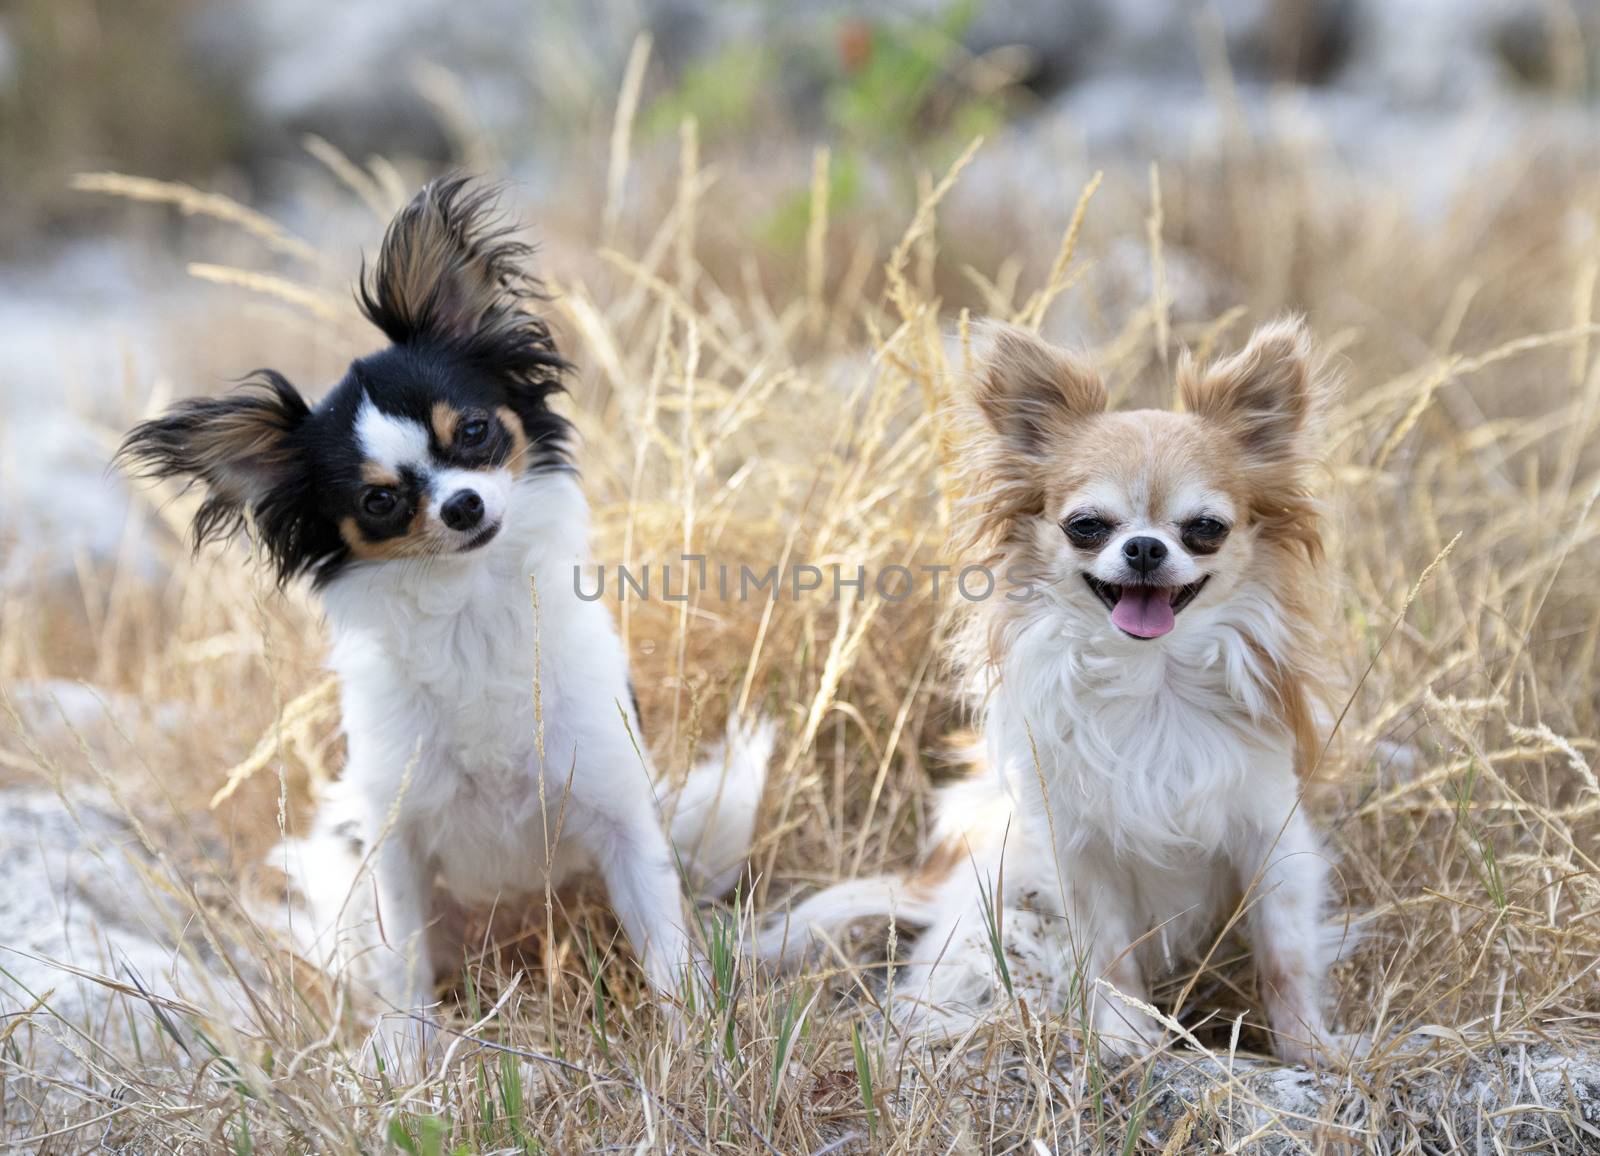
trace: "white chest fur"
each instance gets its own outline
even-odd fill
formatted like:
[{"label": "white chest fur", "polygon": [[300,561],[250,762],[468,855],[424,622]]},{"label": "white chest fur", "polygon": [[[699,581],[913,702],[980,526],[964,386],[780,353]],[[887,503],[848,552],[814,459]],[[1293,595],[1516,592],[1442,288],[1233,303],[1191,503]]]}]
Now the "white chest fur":
[{"label": "white chest fur", "polygon": [[1259,663],[1244,636],[1230,624],[1195,617],[1187,643],[1175,637],[1162,646],[1104,635],[1074,637],[1056,617],[1045,614],[1018,633],[991,698],[985,728],[991,754],[1026,815],[1048,809],[1060,821],[1052,839],[1061,847],[1102,845],[1112,853],[1168,862],[1224,847],[1236,825],[1279,823],[1295,799],[1290,738],[1272,714]]},{"label": "white chest fur", "polygon": [[447,875],[474,879],[474,890],[537,888],[551,863],[544,844],[556,829],[552,816],[583,756],[602,746],[609,750],[622,726],[618,703],[631,715],[625,659],[605,608],[575,597],[572,568],[585,560],[586,516],[575,482],[558,475],[521,483],[518,504],[527,513],[478,556],[359,569],[335,581],[325,598],[335,638],[330,662],[341,677],[345,726],[350,747],[346,776],[364,798],[399,805],[402,815],[425,816],[426,848]]},{"label": "white chest fur", "polygon": [[1016,636],[989,707],[984,730],[991,760],[1000,768],[1027,846],[1055,850],[1037,861],[1048,868],[1037,890],[1049,906],[1120,911],[1139,932],[1154,931],[1139,952],[1159,968],[1191,950],[1237,889],[1240,865],[1257,854],[1261,833],[1278,829],[1296,804],[1291,740],[1271,712],[1254,654],[1241,631],[1197,615],[1187,642],[1175,638],[1160,647],[1120,637],[1074,633],[1053,616],[1042,616]]}]

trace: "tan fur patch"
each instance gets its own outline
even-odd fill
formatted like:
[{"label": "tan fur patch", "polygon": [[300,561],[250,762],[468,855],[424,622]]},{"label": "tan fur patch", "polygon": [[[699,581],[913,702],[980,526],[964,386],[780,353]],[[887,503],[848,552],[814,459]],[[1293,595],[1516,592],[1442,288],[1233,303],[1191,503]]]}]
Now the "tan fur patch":
[{"label": "tan fur patch", "polygon": [[220,413],[196,433],[197,447],[202,454],[219,458],[247,458],[271,465],[282,465],[291,458],[285,436],[288,427],[265,410],[251,409]]},{"label": "tan fur patch", "polygon": [[467,230],[468,221],[453,219],[446,204],[428,194],[432,185],[392,222],[375,273],[378,291],[406,318],[414,324],[441,323],[454,328],[456,335],[466,335],[501,302],[500,270],[479,252]]},{"label": "tan fur patch", "polygon": [[557,387],[564,365],[547,324],[537,311],[541,288],[527,267],[532,250],[499,213],[496,189],[460,174],[432,180],[398,213],[388,227],[376,259],[356,292],[361,311],[397,345],[442,344],[493,360],[541,396]]},{"label": "tan fur patch", "polygon": [[462,416],[459,410],[443,401],[434,403],[431,412],[431,423],[435,436],[442,447],[449,448],[452,444],[454,436]]},{"label": "tan fur patch", "polygon": [[1022,453],[1039,448],[1051,435],[1071,424],[1072,419],[1103,412],[1107,403],[1107,393],[1097,373],[1059,348],[1049,345],[1027,331],[1007,326],[989,325],[982,335],[989,343],[974,395],[976,402],[996,431]]},{"label": "tan fur patch", "polygon": [[401,486],[401,480],[398,475],[377,462],[368,460],[362,463],[361,474],[362,479],[367,485],[394,488]]},{"label": "tan fur patch", "polygon": [[537,295],[537,286],[522,266],[530,252],[498,218],[493,187],[479,187],[459,175],[430,182],[394,219],[387,230],[376,264],[359,293],[363,311],[397,343],[424,337],[456,342],[499,342],[554,348],[544,322],[522,308]]},{"label": "tan fur patch", "polygon": [[248,491],[266,484],[280,473],[293,467],[293,455],[287,436],[289,425],[277,412],[263,405],[254,405],[216,412],[194,431],[189,449],[197,471],[215,479],[215,484],[230,491]]},{"label": "tan fur patch", "polygon": [[1203,486],[1223,492],[1241,506],[1247,498],[1231,447],[1191,415],[1149,410],[1105,414],[1080,424],[1053,442],[1049,456],[1033,466],[1049,507],[1054,511],[1071,494],[1095,481],[1108,482],[1124,492],[1141,496],[1143,506],[1150,511],[1165,511],[1175,494],[1186,486]]},{"label": "tan fur patch", "polygon": [[1069,465],[1071,456],[1059,452],[1078,430],[1099,425],[1107,402],[1106,390],[1094,370],[1026,331],[1005,325],[988,325],[980,336],[986,346],[976,382],[953,416],[958,459],[970,464],[965,479],[968,488],[957,503],[951,543],[962,562],[987,566],[994,573],[1004,572],[1007,555],[1027,522],[1043,513],[1047,499],[1046,469]]},{"label": "tan fur patch", "polygon": [[375,561],[427,556],[438,552],[443,540],[429,528],[429,504],[425,499],[419,506],[403,534],[381,539],[370,539],[365,536],[356,517],[346,517],[339,522],[340,536],[358,559]]},{"label": "tan fur patch", "polygon": [[908,880],[909,890],[918,897],[924,899],[930,899],[965,859],[965,848],[961,839],[949,838],[933,846],[925,858]]},{"label": "tan fur patch", "polygon": [[1178,367],[1178,390],[1184,409],[1197,415],[1237,448],[1240,468],[1248,476],[1252,515],[1264,538],[1297,544],[1314,560],[1321,556],[1320,511],[1308,485],[1313,458],[1308,448],[1331,391],[1328,375],[1314,355],[1308,333],[1298,320],[1283,320],[1259,327],[1241,352],[1201,369],[1186,355]]},{"label": "tan fur patch", "polygon": [[526,466],[531,446],[520,418],[513,409],[507,406],[500,406],[495,411],[497,416],[507,430],[512,442],[512,448],[505,465],[515,474]]},{"label": "tan fur patch", "polygon": [[1316,770],[1326,745],[1317,725],[1316,704],[1330,701],[1320,656],[1311,650],[1315,637],[1321,636],[1319,606],[1329,602],[1326,590],[1306,558],[1297,551],[1279,546],[1276,553],[1284,556],[1272,559],[1270,546],[1264,562],[1283,568],[1273,579],[1279,603],[1290,620],[1317,627],[1314,638],[1299,637],[1289,645],[1282,657],[1274,657],[1252,640],[1251,647],[1267,673],[1267,680],[1273,692],[1278,719],[1294,741],[1294,765],[1297,776],[1307,778]]}]

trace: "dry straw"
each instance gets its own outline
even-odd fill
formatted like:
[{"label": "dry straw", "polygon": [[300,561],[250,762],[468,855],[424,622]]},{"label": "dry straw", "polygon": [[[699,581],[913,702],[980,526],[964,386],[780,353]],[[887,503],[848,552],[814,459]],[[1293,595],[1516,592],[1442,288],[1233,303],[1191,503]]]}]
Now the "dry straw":
[{"label": "dry straw", "polygon": [[[111,783],[148,836],[143,877],[193,968],[242,993],[227,1016],[206,1016],[206,990],[163,1002],[108,965],[99,983],[128,1004],[88,1025],[57,1022],[48,990],[21,999],[4,1024],[5,1127],[20,1147],[356,1152],[403,1138],[417,1150],[584,1151],[620,1144],[687,1152],[1231,1150],[1292,1135],[1308,1151],[1448,1151],[1492,1127],[1554,1149],[1589,1137],[1491,1060],[1594,1049],[1600,948],[1600,788],[1596,784],[1600,536],[1600,371],[1592,350],[1595,253],[1565,247],[1558,223],[1585,195],[1550,180],[1526,191],[1536,204],[1491,210],[1493,229],[1395,223],[1379,197],[1313,180],[1304,161],[1250,159],[1093,180],[1049,236],[1031,203],[1009,227],[944,214],[977,145],[928,181],[891,247],[827,199],[828,153],[813,159],[809,234],[790,278],[711,257],[716,237],[755,235],[758,199],[709,179],[691,126],[668,173],[628,155],[646,44],[637,46],[615,122],[606,194],[570,228],[606,246],[598,262],[561,269],[554,309],[585,372],[573,382],[598,558],[637,564],[701,552],[732,565],[941,562],[943,524],[961,471],[940,438],[938,410],[964,379],[966,304],[1052,331],[1072,317],[1121,397],[1159,402],[1169,344],[1226,351],[1255,319],[1302,308],[1347,365],[1329,478],[1349,712],[1305,802],[1330,835],[1345,898],[1368,932],[1334,977],[1337,1022],[1379,1041],[1330,1097],[1287,1106],[1254,1078],[1242,1053],[1263,1048],[1248,957],[1232,940],[1154,994],[1164,1023],[1223,1074],[1194,1094],[1178,1060],[1103,1071],[1052,1009],[1015,1006],[953,1050],[910,1049],[875,1017],[883,974],[871,945],[844,942],[818,970],[774,979],[737,960],[717,998],[674,1023],[656,1014],[604,911],[581,895],[510,912],[471,939],[443,1019],[448,1061],[408,1088],[360,1076],[342,1001],[241,910],[242,881],[340,752],[314,613],[269,591],[235,553],[190,558],[175,537],[161,538],[168,576],[84,565],[81,582],[8,588],[0,605],[0,685],[7,699],[0,763],[15,782]],[[785,731],[754,857],[758,914],[796,889],[905,864],[926,823],[929,785],[962,714],[945,660],[944,609],[925,600],[727,604],[701,590],[686,603],[619,606],[653,747],[673,771],[731,707],[774,713]],[[82,187],[208,214],[314,266],[316,256],[265,217],[192,191],[102,173]],[[335,288],[199,263],[196,275],[301,306],[336,347],[359,350]],[[39,687],[88,675],[130,708],[110,730],[37,704]],[[1177,251],[1225,284],[1272,295],[1184,306],[1169,274]],[[1099,259],[1128,237],[1148,248],[1158,290],[1126,297]],[[320,146],[316,154],[374,210],[390,200],[387,183]],[[705,917],[707,941],[737,955],[731,911]],[[60,1038],[77,1054],[70,1079],[43,1074]],[[1451,1089],[1500,1108],[1449,1107]]]}]

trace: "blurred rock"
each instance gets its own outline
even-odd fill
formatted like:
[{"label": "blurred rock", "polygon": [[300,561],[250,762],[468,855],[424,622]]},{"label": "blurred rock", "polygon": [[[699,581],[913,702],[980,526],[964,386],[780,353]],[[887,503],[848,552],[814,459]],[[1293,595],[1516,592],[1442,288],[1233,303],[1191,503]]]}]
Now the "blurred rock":
[{"label": "blurred rock", "polygon": [[1480,99],[1498,86],[1499,71],[1494,58],[1492,28],[1496,11],[1505,7],[1494,0],[1360,0],[1349,84],[1355,87],[1380,92],[1397,105],[1459,104]]},{"label": "blurred rock", "polygon": [[[1137,0],[1133,3],[1097,0],[1083,16],[1076,50],[1095,74],[1139,75],[1160,83],[1201,78],[1209,65],[1206,55],[1224,49],[1230,70],[1236,77],[1269,81],[1321,83],[1337,74],[1349,48],[1355,4],[1350,0],[1224,0],[1202,7],[1179,0]],[[1047,22],[1033,13],[1033,19],[1016,19],[1016,32],[1025,36],[1028,28]]]},{"label": "blurred rock", "polygon": [[[70,574],[80,558],[114,559],[121,548],[130,510],[126,488],[107,473],[110,450],[106,432],[95,428],[92,415],[104,415],[134,366],[153,359],[148,332],[154,304],[133,272],[123,245],[85,242],[65,247],[48,263],[9,269],[7,291],[0,291],[0,410],[0,540],[13,544],[0,553],[0,589],[26,581]],[[147,546],[133,545],[130,560],[142,568],[155,560]]]},{"label": "blurred rock", "polygon": [[841,29],[850,24],[955,28],[968,55],[1007,52],[1005,70],[1041,95],[1063,94],[1092,135],[1127,140],[1116,128],[1135,109],[1207,101],[1225,57],[1227,74],[1242,87],[1330,87],[1371,97],[1387,111],[1477,102],[1510,86],[1593,85],[1600,16],[1594,5],[1518,5],[1502,0],[1221,0],[1199,7],[1185,0],[984,0],[967,9],[952,0],[907,0],[891,9],[864,0],[827,0],[805,5],[728,4],[707,0],[606,0],[590,5],[536,6],[521,0],[477,0],[468,6],[441,0],[216,0],[196,10],[193,37],[201,57],[240,80],[255,123],[247,148],[281,150],[307,131],[325,136],[358,160],[374,153],[440,163],[474,159],[484,144],[518,150],[605,121],[633,39],[643,31],[652,35],[656,76],[674,84],[690,68],[760,44],[782,65],[763,76],[763,92],[805,125],[817,115],[842,61]]},{"label": "blurred rock", "polygon": [[1499,7],[1493,17],[1490,39],[1507,80],[1533,90],[1551,90],[1564,95],[1580,95],[1600,90],[1600,3],[1578,3]]},{"label": "blurred rock", "polygon": [[15,83],[17,68],[16,51],[3,19],[0,17],[0,90],[6,89]]},{"label": "blurred rock", "polygon": [[194,1045],[185,1006],[198,1004],[212,1011],[238,1010],[239,988],[208,950],[165,865],[142,843],[129,817],[109,798],[96,792],[56,792],[15,786],[0,792],[0,925],[6,929],[0,947],[0,1004],[16,1069],[44,1073],[74,1063],[74,1053],[93,1052],[97,1067],[113,1069],[116,1049],[136,1039],[165,1051],[164,1036],[180,1054]]},{"label": "blurred rock", "polygon": [[[1203,68],[1196,37],[1209,18],[1196,11],[1215,12],[1232,67],[1243,75],[1316,82],[1326,79],[1342,64],[1352,30],[1356,0],[1221,0],[1203,11],[1185,0],[986,0],[971,6],[971,19],[960,33],[962,45],[973,55],[1016,46],[1028,50],[1031,63],[1023,79],[1037,91],[1050,92],[1089,74],[1115,72],[1171,79],[1174,75],[1198,79]],[[890,9],[864,0],[829,0],[800,9],[719,4],[711,0],[645,0],[642,10],[664,59],[675,66],[751,35],[756,24],[767,37],[793,35],[798,29],[849,22],[937,24],[964,10],[953,0],[909,0]]]},{"label": "blurred rock", "polygon": [[108,750],[118,731],[124,734],[149,726],[161,732],[175,732],[190,717],[188,707],[174,702],[148,702],[134,695],[113,692],[85,682],[57,678],[12,682],[5,687],[5,696],[33,742],[50,743],[65,739],[97,751]]},{"label": "blurred rock", "polygon": [[464,134],[482,133],[489,140],[500,140],[567,127],[539,121],[540,112],[567,111],[566,99],[609,98],[639,20],[634,5],[617,0],[590,5],[539,5],[520,0],[473,0],[472,4],[425,0],[219,0],[197,15],[197,34],[206,52],[246,76],[245,91],[262,130],[291,144],[306,132],[321,134],[357,160],[375,154],[441,163],[462,160]]},{"label": "blurred rock", "polygon": [[[1400,1043],[1406,1075],[1385,1087],[1366,1088],[1334,1069],[1318,1071],[1256,1059],[1173,1048],[1143,1068],[1120,1073],[1149,1096],[1142,1102],[1144,1135],[1169,1146],[1175,1134],[1188,1137],[1174,1152],[1226,1151],[1247,1156],[1283,1156],[1311,1151],[1393,1152],[1421,1141],[1423,1151],[1590,1153],[1600,1150],[1600,1049],[1565,1050],[1547,1044],[1488,1046],[1461,1067],[1433,1070],[1427,1060],[1438,1042],[1420,1034]],[[1097,1121],[1088,1107],[1078,1117],[1058,1089],[1083,1087],[1083,1060],[1065,1050],[1056,1057],[1050,1079],[1041,1079],[1035,1065],[988,1050],[975,1058],[966,1095],[940,1122],[956,1151],[975,1151],[974,1138],[1007,1134],[1004,1129],[1043,1120],[1055,1132],[1033,1142],[1037,1151],[1077,1152]],[[888,1112],[903,1116],[926,1102],[927,1089],[909,1080],[888,1098]],[[1099,1095],[1084,1095],[1080,1103],[1099,1105]],[[940,1055],[941,1065],[960,1060]]]}]

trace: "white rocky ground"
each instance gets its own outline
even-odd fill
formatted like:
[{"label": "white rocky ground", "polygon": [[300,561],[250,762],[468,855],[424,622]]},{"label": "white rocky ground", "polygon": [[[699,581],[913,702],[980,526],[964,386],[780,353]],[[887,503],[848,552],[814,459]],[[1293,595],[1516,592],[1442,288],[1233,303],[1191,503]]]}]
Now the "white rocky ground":
[{"label": "white rocky ground", "polygon": [[[53,1073],[59,1085],[10,1076],[13,1132],[55,1097],[87,1096],[116,1101],[119,1079],[137,1053],[185,1069],[208,1055],[195,1029],[217,1017],[245,1022],[238,986],[163,889],[169,866],[146,845],[118,806],[103,795],[17,788],[0,793],[0,926],[7,930],[0,951],[0,1017],[30,1071]],[[1522,1151],[1576,1153],[1600,1151],[1600,1050],[1571,1053],[1548,1046],[1490,1048],[1462,1075],[1435,1079],[1421,1063],[1403,1087],[1367,1088],[1336,1072],[1315,1072],[1251,1059],[1173,1051],[1137,1081],[1146,1099],[1144,1127],[1157,1138],[1188,1129],[1192,1143],[1225,1142],[1229,1151],[1280,1156],[1331,1140],[1366,1147],[1369,1138],[1420,1137],[1436,1151]],[[983,1138],[1040,1113],[1038,1072],[1017,1068],[973,1071],[964,1111],[948,1113],[943,1123],[952,1151],[980,1151]],[[1093,1120],[1061,1116],[1047,1151],[1079,1152]],[[1057,1094],[1080,1079],[1074,1057],[1061,1056],[1051,1086]],[[889,1101],[891,1111],[917,1112],[915,1076]],[[1419,1036],[1401,1045],[1424,1053],[1440,1041]],[[868,1150],[841,1131],[841,1151]]]}]

